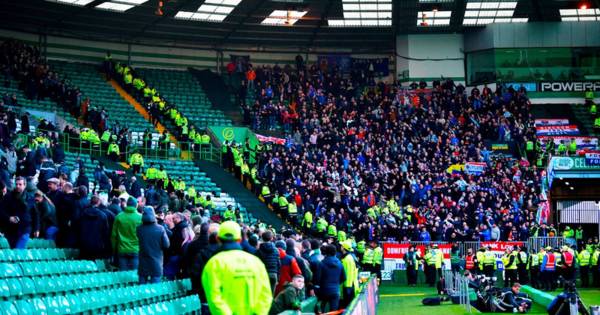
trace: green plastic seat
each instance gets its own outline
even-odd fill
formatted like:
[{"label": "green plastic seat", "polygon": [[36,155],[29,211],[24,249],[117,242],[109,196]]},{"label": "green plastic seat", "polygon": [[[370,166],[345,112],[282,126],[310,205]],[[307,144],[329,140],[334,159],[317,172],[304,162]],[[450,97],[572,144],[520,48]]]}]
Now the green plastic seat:
[{"label": "green plastic seat", "polygon": [[64,295],[68,302],[70,307],[70,311],[73,313],[78,313],[80,312],[81,302],[77,295],[73,294]]},{"label": "green plastic seat", "polygon": [[7,284],[9,288],[10,296],[15,297],[19,297],[23,295],[23,291],[20,280],[16,278],[6,279]]},{"label": "green plastic seat", "polygon": [[18,315],[19,313],[19,311],[16,306],[14,302],[5,301],[1,301],[3,302],[0,302],[0,313],[6,315]]},{"label": "green plastic seat", "polygon": [[34,281],[31,278],[27,277],[23,277],[19,279],[21,280],[22,293],[25,295],[35,295],[36,293],[36,289]]},{"label": "green plastic seat", "polygon": [[[22,276],[21,268],[17,265],[16,264],[0,263],[0,278],[4,278],[17,277]],[[0,252],[2,252],[1,249]]]},{"label": "green plastic seat", "polygon": [[0,279],[0,298],[8,298],[10,295],[10,288],[7,281],[4,279]]},{"label": "green plastic seat", "polygon": [[33,305],[33,302],[29,300],[17,300],[14,304],[18,311],[18,315],[30,315],[39,314],[35,309]]}]

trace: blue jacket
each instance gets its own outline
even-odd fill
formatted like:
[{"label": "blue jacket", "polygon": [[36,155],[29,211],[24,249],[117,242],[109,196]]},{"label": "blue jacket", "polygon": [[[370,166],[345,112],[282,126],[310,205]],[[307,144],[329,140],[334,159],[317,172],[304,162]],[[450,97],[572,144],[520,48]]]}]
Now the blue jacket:
[{"label": "blue jacket", "polygon": [[329,295],[339,294],[339,289],[341,284],[346,280],[346,276],[341,261],[337,257],[327,256],[319,263],[318,274],[315,279],[315,285],[318,286],[318,293],[320,296]]}]

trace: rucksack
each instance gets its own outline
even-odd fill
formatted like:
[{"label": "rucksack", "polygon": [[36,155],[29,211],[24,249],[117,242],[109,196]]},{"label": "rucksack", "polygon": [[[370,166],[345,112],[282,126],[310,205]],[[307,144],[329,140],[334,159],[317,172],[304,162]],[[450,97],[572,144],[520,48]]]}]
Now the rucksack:
[{"label": "rucksack", "polygon": [[422,304],[428,306],[437,306],[441,304],[441,298],[437,297],[427,297],[429,298],[425,298],[422,300]]}]

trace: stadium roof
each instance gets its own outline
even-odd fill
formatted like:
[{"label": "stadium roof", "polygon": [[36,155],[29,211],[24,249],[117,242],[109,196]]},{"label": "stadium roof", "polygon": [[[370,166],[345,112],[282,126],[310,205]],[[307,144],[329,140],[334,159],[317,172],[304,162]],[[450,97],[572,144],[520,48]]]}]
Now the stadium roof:
[{"label": "stadium roof", "polygon": [[[0,27],[10,29],[101,40],[185,45],[190,44],[201,44],[215,47],[226,46],[322,48],[342,47],[362,51],[392,52],[394,48],[394,36],[398,34],[415,33],[452,33],[480,27],[493,22],[509,23],[543,21],[561,21],[561,9],[579,9],[584,2],[590,10],[600,8],[600,0],[442,0],[164,0],[163,16],[155,14],[159,0],[21,0],[17,1],[2,1],[3,17],[0,21]],[[585,21],[590,19],[580,17],[582,11],[576,11],[575,20]]]}]

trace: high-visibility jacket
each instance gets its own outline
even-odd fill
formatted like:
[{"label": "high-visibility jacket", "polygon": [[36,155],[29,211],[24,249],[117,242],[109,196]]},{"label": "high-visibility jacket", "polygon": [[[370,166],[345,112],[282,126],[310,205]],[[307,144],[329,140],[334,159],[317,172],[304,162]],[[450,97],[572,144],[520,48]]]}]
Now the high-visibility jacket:
[{"label": "high-visibility jacket", "polygon": [[166,180],[168,176],[166,170],[158,170],[157,172],[156,179],[159,179]]},{"label": "high-visibility jacket", "polygon": [[528,260],[528,254],[524,251],[520,251],[518,254],[518,264],[527,264]]},{"label": "high-visibility jacket", "polygon": [[536,254],[534,253],[530,255],[529,262],[529,268],[536,267],[539,265],[539,256]]},{"label": "high-visibility jacket", "polygon": [[440,250],[435,250],[435,255],[434,257],[435,261],[435,265],[436,269],[440,269],[442,266],[444,258],[444,255],[442,251]]},{"label": "high-visibility jacket", "polygon": [[[517,253],[513,251],[508,256],[507,254],[507,258],[506,265],[504,266],[506,270],[516,270],[517,268]],[[510,259],[512,258],[512,263],[510,263]]]},{"label": "high-visibility jacket", "polygon": [[278,205],[280,208],[284,208],[288,206],[289,203],[285,197],[286,196],[281,195],[278,199]]},{"label": "high-visibility jacket", "polygon": [[155,167],[151,167],[146,170],[146,179],[153,180],[158,178],[158,171]]},{"label": "high-visibility jacket", "polygon": [[371,247],[367,248],[363,255],[362,264],[365,265],[373,265],[374,251]]},{"label": "high-visibility jacket", "polygon": [[317,220],[316,227],[318,232],[324,232],[327,228],[328,223],[327,222],[324,218],[320,218]]},{"label": "high-visibility jacket", "polygon": [[337,229],[335,225],[333,224],[332,224],[327,227],[327,235],[331,237],[333,237],[337,236]]},{"label": "high-visibility jacket", "polygon": [[434,259],[434,255],[431,250],[428,250],[425,255],[424,257],[425,263],[428,266],[433,266],[435,263]]},{"label": "high-visibility jacket", "polygon": [[261,190],[261,194],[263,197],[271,194],[270,190],[268,186],[264,185]]},{"label": "high-visibility jacket", "polygon": [[297,207],[295,203],[293,201],[292,203],[288,203],[288,214],[291,215],[296,215],[297,213]]},{"label": "high-visibility jacket", "polygon": [[133,165],[138,165],[143,167],[144,163],[144,161],[142,155],[138,153],[134,153],[130,158],[130,164]]},{"label": "high-visibility jacket", "polygon": [[562,254],[559,252],[554,252],[555,259],[556,265],[557,266],[562,266],[563,264],[562,258]]},{"label": "high-visibility jacket", "polygon": [[[576,153],[577,149],[577,145],[575,140],[574,140],[570,142],[569,147],[569,152],[572,154]],[[574,234],[573,230],[570,230],[571,233],[569,234]]]},{"label": "high-visibility jacket", "polygon": [[181,190],[181,191],[185,190],[186,186],[185,182],[182,180],[178,180],[180,181],[174,182],[175,189],[177,190]]},{"label": "high-visibility jacket", "polygon": [[594,127],[596,128],[600,128],[600,117],[599,117],[595,119],[594,122]]},{"label": "high-visibility jacket", "polygon": [[591,255],[588,251],[584,249],[578,254],[578,258],[579,264],[580,266],[584,267],[589,265],[591,261]]},{"label": "high-visibility jacket", "polygon": [[527,141],[526,144],[526,151],[533,151],[534,147],[533,141]]},{"label": "high-visibility jacket", "polygon": [[598,264],[600,260],[600,250],[598,249],[596,249],[592,255],[591,261],[591,265],[594,266],[598,266]]},{"label": "high-visibility jacket", "polygon": [[485,256],[485,252],[481,251],[477,251],[476,255],[478,263],[478,266],[481,271],[483,268]]},{"label": "high-visibility jacket", "polygon": [[307,211],[304,213],[302,225],[303,226],[307,228],[309,228],[312,226],[313,220],[313,216],[311,212],[309,211]]},{"label": "high-visibility jacket", "polygon": [[348,253],[343,257],[341,262],[345,272],[346,278],[343,284],[343,288],[349,288],[354,287],[355,293],[359,290],[358,279],[358,269],[355,262],[353,255]]},{"label": "high-visibility jacket", "polygon": [[544,270],[550,271],[554,271],[556,266],[556,259],[553,253],[546,253],[546,255],[544,257],[544,262],[543,266]]},{"label": "high-visibility jacket", "polygon": [[597,105],[594,103],[592,103],[590,107],[590,114],[595,115],[597,114]]},{"label": "high-visibility jacket", "polygon": [[383,252],[382,248],[378,246],[374,249],[373,260],[373,264],[376,265],[381,265],[383,261]]},{"label": "high-visibility jacket", "polygon": [[366,242],[364,240],[357,242],[356,251],[360,254],[364,254],[366,245]]},{"label": "high-visibility jacket", "polygon": [[475,264],[475,255],[466,255],[465,260],[465,269],[467,270],[471,270],[474,268]]},{"label": "high-visibility jacket", "polygon": [[250,169],[249,168],[248,164],[246,163],[245,162],[242,166],[241,170],[242,174],[249,174]]},{"label": "high-visibility jacket", "polygon": [[270,310],[273,299],[268,275],[264,265],[259,258],[251,254],[244,252],[238,244],[227,244],[223,246],[235,248],[230,250],[221,250],[208,261],[202,274],[202,286],[205,290],[209,308],[211,314],[267,314]]},{"label": "high-visibility jacket", "polygon": [[490,251],[486,251],[484,254],[484,259],[483,264],[486,265],[492,265],[496,266],[496,258],[494,254]]},{"label": "high-visibility jacket", "polygon": [[194,186],[190,186],[187,190],[187,195],[191,198],[195,198],[197,194],[196,190],[195,190]]},{"label": "high-visibility jacket", "polygon": [[114,152],[117,156],[118,155],[120,154],[120,150],[118,145],[117,144],[113,142],[108,146],[107,155],[109,155]]},{"label": "high-visibility jacket", "polygon": [[125,73],[124,76],[124,83],[127,84],[132,84],[133,77],[131,73]]},{"label": "high-visibility jacket", "polygon": [[151,95],[151,89],[147,86],[143,89],[143,93],[144,97],[150,97]]},{"label": "high-visibility jacket", "polygon": [[230,220],[234,220],[235,216],[235,214],[233,210],[228,209],[224,211],[223,218],[226,221]]},{"label": "high-visibility jacket", "polygon": [[206,134],[202,134],[204,135],[201,135],[201,143],[204,144],[209,144],[210,142],[210,136]]},{"label": "high-visibility jacket", "polygon": [[563,265],[566,267],[573,267],[574,265],[574,255],[569,251],[564,251],[562,255]]}]

